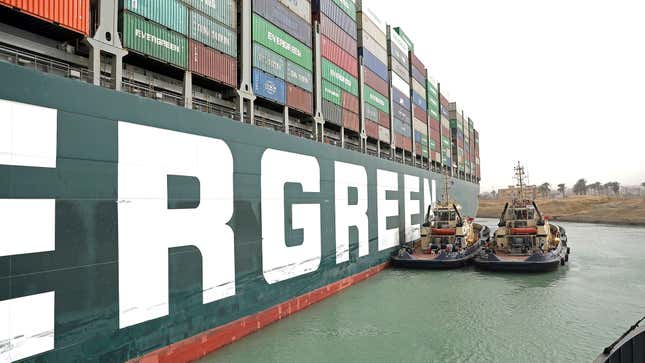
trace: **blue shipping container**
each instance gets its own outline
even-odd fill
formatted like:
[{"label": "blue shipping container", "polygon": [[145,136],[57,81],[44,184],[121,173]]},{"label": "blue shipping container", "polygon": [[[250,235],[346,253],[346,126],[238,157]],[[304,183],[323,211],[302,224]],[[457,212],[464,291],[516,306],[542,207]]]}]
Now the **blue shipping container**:
[{"label": "blue shipping container", "polygon": [[410,100],[408,96],[403,94],[402,92],[397,89],[393,87],[391,88],[392,92],[392,100],[394,104],[396,104],[400,105],[410,112],[411,109]]},{"label": "blue shipping container", "polygon": [[410,124],[398,119],[399,118],[394,117],[394,131],[398,134],[410,138],[412,134],[412,130]]},{"label": "blue shipping container", "polygon": [[268,20],[273,24],[306,45],[307,47],[311,48],[312,44],[312,33],[311,24],[310,24],[299,16],[294,16],[293,12],[277,0],[253,0],[253,11]]},{"label": "blue shipping container", "polygon": [[396,104],[393,104],[392,112],[393,110],[393,115],[401,120],[406,122],[409,123],[411,122],[411,112],[400,105],[395,103]]},{"label": "blue shipping container", "polygon": [[425,86],[426,82],[426,80],[424,74],[422,73],[414,67],[411,67],[412,71],[412,77],[420,83],[420,84]]},{"label": "blue shipping container", "polygon": [[256,68],[253,68],[253,87],[254,93],[258,96],[277,103],[284,105],[286,101],[286,87],[284,81],[260,70]]},{"label": "blue shipping container", "polygon": [[354,39],[357,39],[357,27],[356,22],[331,0],[314,0],[312,4],[313,12],[321,12],[327,16],[331,20]]},{"label": "blue shipping container", "polygon": [[378,76],[385,81],[389,83],[389,78],[388,69],[387,65],[382,62],[374,55],[370,51],[366,49],[361,47],[359,50],[359,55],[363,57],[363,65],[373,72]]},{"label": "blue shipping container", "polygon": [[449,112],[447,108],[442,105],[440,105],[440,109],[443,116],[445,116],[448,120],[449,118]]},{"label": "blue shipping container", "polygon": [[417,92],[413,91],[413,98],[412,100],[415,105],[423,109],[424,112],[428,111],[427,110],[427,101],[420,95]]},{"label": "blue shipping container", "polygon": [[422,143],[423,135],[421,132],[415,130],[414,135],[415,142],[420,143]]}]

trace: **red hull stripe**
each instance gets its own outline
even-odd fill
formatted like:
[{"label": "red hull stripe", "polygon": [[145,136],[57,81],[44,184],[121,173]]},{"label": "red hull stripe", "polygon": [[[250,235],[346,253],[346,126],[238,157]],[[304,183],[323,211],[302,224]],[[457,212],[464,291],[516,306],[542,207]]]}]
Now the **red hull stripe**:
[{"label": "red hull stripe", "polygon": [[259,330],[264,327],[312,305],[376,274],[389,266],[389,262],[386,262],[318,289],[294,298],[252,315],[247,316],[216,328],[206,331],[194,336],[172,344],[129,361],[128,363],[153,363],[176,362],[188,362],[196,360],[231,343]]}]

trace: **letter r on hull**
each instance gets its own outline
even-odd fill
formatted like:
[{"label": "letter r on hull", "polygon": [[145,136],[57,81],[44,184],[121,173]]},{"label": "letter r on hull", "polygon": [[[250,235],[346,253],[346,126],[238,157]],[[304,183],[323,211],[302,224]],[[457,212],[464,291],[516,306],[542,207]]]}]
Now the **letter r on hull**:
[{"label": "letter r on hull", "polygon": [[[57,132],[57,110],[15,102],[0,100],[0,164],[41,168],[56,168]],[[55,291],[48,292],[0,301],[0,362],[10,362],[30,357],[43,352],[54,349],[54,337]],[[55,247],[55,199],[0,199],[0,256],[6,256],[53,251]]]},{"label": "letter r on hull", "polygon": [[[202,260],[203,304],[235,295],[234,236],[232,229],[227,225],[233,214],[234,205],[233,186],[233,157],[227,145],[220,140],[123,122],[119,122],[118,208],[119,290],[120,329],[166,315],[169,311],[168,248],[192,245],[200,249]],[[197,177],[200,182],[200,202],[195,209],[168,209],[167,175],[179,175]]]}]

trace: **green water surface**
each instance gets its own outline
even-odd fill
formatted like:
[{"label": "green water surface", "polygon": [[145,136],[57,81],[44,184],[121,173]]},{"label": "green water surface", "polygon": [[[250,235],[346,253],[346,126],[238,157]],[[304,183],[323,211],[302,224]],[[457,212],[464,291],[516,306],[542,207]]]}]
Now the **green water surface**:
[{"label": "green water surface", "polygon": [[[202,362],[591,362],[609,344],[645,313],[645,228],[571,223],[561,223],[567,230],[572,253],[569,265],[554,273],[538,274],[507,274],[480,272],[473,268],[449,271],[415,271],[390,269],[343,292],[207,356]],[[495,220],[482,220],[493,228]]]}]

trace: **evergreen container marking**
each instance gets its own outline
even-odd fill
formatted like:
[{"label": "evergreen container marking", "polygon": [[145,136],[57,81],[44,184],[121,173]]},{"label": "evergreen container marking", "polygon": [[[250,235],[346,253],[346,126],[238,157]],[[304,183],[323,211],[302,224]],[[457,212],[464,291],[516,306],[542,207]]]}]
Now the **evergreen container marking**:
[{"label": "evergreen container marking", "polygon": [[188,35],[188,10],[186,6],[178,0],[123,0],[123,9],[132,12],[184,35]]},{"label": "evergreen container marking", "polygon": [[313,76],[312,72],[307,70],[300,66],[292,62],[287,60],[287,70],[286,78],[287,82],[288,82],[306,90],[309,92],[313,92]]},{"label": "evergreen container marking", "polygon": [[325,80],[322,80],[322,98],[335,104],[342,107],[342,89],[336,86]]},{"label": "evergreen container marking", "polygon": [[161,26],[146,20],[138,16],[128,12],[123,12],[122,18],[124,47],[154,58],[171,64],[183,69],[187,69],[188,49],[188,43],[187,38],[178,33],[169,30]]},{"label": "evergreen container marking", "polygon": [[375,107],[379,110],[387,114],[390,112],[389,107],[389,99],[370,87],[368,86],[364,86],[364,96],[365,102]]},{"label": "evergreen container marking", "polygon": [[276,77],[262,71],[256,68],[253,68],[253,87],[254,93],[258,96],[277,103],[284,105],[286,101],[286,86],[284,81]]},{"label": "evergreen container marking", "polygon": [[282,3],[277,0],[253,0],[253,11],[297,39],[308,47],[311,47],[312,43],[312,31],[311,24],[300,17],[294,15],[290,9]]},{"label": "evergreen container marking", "polygon": [[263,46],[257,43],[253,43],[253,66],[284,80],[287,72],[286,60],[283,57]]},{"label": "evergreen container marking", "polygon": [[237,27],[237,17],[236,0],[183,0],[189,5],[205,14],[209,17],[231,28],[236,29]]},{"label": "evergreen container marking", "polygon": [[233,57],[237,58],[237,36],[235,32],[229,28],[196,11],[191,11],[190,38],[196,40],[223,52]]},{"label": "evergreen container marking", "polygon": [[358,95],[358,80],[328,60],[322,58],[322,77],[327,80],[346,91],[354,95]]},{"label": "evergreen container marking", "polygon": [[258,15],[253,14],[253,40],[263,45],[277,53],[310,71],[312,70],[312,51],[302,43],[282,30],[273,25]]}]

